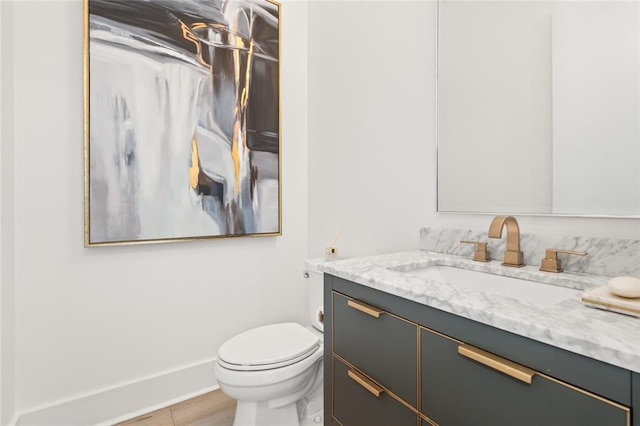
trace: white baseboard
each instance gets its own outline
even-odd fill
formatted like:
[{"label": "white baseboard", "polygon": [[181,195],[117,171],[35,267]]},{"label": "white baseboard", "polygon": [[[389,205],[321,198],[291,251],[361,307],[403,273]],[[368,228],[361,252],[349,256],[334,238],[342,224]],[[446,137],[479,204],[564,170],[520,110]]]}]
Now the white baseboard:
[{"label": "white baseboard", "polygon": [[215,358],[200,363],[96,392],[84,395],[18,414],[14,426],[108,426],[183,401],[219,388],[214,376]]}]

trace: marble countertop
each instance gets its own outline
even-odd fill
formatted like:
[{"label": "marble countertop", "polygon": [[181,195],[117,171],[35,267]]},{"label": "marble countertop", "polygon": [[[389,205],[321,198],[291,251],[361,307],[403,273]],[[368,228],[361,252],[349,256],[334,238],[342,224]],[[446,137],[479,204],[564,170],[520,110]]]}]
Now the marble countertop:
[{"label": "marble countertop", "polygon": [[[314,269],[463,317],[614,365],[640,373],[640,318],[633,317],[588,307],[581,303],[580,296],[586,290],[605,285],[609,277],[575,273],[550,274],[539,271],[537,267],[509,268],[496,261],[486,263],[476,262],[464,257],[448,254],[417,250],[383,255],[314,263]],[[445,265],[542,282],[577,289],[569,297],[557,303],[544,306],[524,299],[517,299],[486,293],[479,289],[465,288],[412,275],[406,272],[419,268],[423,268],[432,265]]]}]

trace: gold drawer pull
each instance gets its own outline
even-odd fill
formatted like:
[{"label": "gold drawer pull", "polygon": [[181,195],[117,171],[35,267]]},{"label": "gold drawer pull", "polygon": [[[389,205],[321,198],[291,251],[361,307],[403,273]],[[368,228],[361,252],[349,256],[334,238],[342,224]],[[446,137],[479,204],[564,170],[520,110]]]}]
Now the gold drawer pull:
[{"label": "gold drawer pull", "polygon": [[376,397],[380,397],[380,396],[384,391],[384,389],[367,378],[359,373],[353,370],[348,370],[348,376],[361,386],[371,393]]},{"label": "gold drawer pull", "polygon": [[458,347],[458,352],[459,354],[512,377],[525,383],[531,384],[535,371],[521,365],[469,345],[463,344]]},{"label": "gold drawer pull", "polygon": [[376,318],[379,318],[384,311],[380,309],[374,307],[358,301],[352,300],[348,300],[347,305],[366,314]]}]

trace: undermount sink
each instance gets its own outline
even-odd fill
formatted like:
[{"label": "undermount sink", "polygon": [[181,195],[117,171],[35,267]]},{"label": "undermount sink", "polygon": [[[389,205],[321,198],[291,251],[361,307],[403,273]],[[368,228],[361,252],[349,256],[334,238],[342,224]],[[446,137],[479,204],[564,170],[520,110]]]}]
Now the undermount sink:
[{"label": "undermount sink", "polygon": [[493,274],[445,265],[435,265],[427,267],[410,270],[404,273],[438,282],[447,283],[455,287],[460,287],[499,296],[512,298],[541,305],[553,305],[572,297],[578,297],[581,292],[575,289],[517,278]]}]

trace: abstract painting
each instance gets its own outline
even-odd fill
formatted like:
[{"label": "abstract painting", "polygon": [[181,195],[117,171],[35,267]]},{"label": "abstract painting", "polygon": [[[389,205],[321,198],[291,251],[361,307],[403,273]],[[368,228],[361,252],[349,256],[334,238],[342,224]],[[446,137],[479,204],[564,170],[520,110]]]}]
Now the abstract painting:
[{"label": "abstract painting", "polygon": [[280,4],[269,0],[85,0],[85,246],[178,241],[210,238],[281,234],[280,87]]}]

